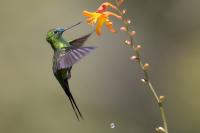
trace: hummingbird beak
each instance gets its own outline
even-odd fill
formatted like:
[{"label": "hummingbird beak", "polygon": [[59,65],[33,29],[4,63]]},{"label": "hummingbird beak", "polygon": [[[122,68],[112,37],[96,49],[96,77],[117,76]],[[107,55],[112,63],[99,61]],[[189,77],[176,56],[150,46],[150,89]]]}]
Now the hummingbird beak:
[{"label": "hummingbird beak", "polygon": [[64,32],[78,25],[82,23],[82,21],[79,22],[63,30],[63,32]]}]

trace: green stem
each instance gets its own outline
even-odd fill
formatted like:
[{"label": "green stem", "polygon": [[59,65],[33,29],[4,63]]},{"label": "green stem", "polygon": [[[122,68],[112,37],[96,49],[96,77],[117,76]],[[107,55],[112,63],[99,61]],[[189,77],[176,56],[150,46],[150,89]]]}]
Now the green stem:
[{"label": "green stem", "polygon": [[133,42],[133,35],[132,37],[131,32],[129,28],[129,25],[125,22],[126,20],[124,15],[120,8],[120,5],[119,5],[117,0],[115,0],[115,2],[117,6],[117,10],[122,17],[122,21],[124,22],[125,26],[126,30],[127,28],[127,32],[129,36],[129,37],[132,47],[134,50],[137,58],[138,63],[140,67],[143,71],[144,73],[145,81],[148,87],[152,93],[159,107],[160,112],[163,123],[164,129],[165,129],[165,133],[168,133],[168,129],[166,117],[162,101],[159,99],[158,95],[155,90],[150,80],[149,75],[147,71],[147,70],[144,69],[144,65],[142,61],[141,60],[140,54],[139,50],[134,49],[137,48],[136,47]]},{"label": "green stem", "polygon": [[163,122],[164,130],[165,128],[165,133],[168,133],[168,129],[166,117],[162,101],[160,101],[160,100],[157,93],[156,92],[150,80],[148,72],[145,70],[144,69],[143,65],[144,66],[141,60],[140,55],[138,51],[136,51],[138,56],[138,62],[140,66],[144,73],[146,83],[148,87],[152,93],[159,107],[161,116]]}]

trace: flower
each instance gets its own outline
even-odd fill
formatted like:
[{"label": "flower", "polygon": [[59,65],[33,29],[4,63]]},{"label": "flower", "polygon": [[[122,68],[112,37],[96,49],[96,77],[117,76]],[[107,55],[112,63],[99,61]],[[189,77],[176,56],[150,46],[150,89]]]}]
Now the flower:
[{"label": "flower", "polygon": [[110,16],[113,16],[119,19],[122,19],[122,17],[112,12],[108,11],[106,11],[108,7],[110,7],[114,9],[116,9],[116,7],[110,3],[108,2],[106,2],[102,4],[101,5],[95,12],[83,11],[83,15],[87,17],[87,23],[91,25],[93,25],[97,23],[96,27],[96,31],[97,35],[100,35],[101,34],[101,30],[104,23],[111,32],[115,32],[117,31],[113,28],[113,24],[109,19]]}]

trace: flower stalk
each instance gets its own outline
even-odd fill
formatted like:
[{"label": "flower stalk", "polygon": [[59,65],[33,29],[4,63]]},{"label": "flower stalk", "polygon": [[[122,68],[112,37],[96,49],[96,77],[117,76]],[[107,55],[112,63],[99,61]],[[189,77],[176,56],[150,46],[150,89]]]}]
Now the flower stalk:
[{"label": "flower stalk", "polygon": [[[117,31],[113,28],[113,24],[110,20],[109,17],[112,16],[122,21],[124,25],[124,26],[121,27],[120,30],[127,33],[128,34],[128,38],[129,39],[125,40],[125,44],[131,47],[135,53],[136,54],[129,58],[132,60],[138,62],[138,63],[144,74],[144,78],[140,80],[146,84],[151,92],[152,92],[153,96],[157,103],[159,108],[163,124],[163,127],[160,126],[155,130],[159,133],[168,133],[168,129],[166,117],[163,105],[164,97],[165,96],[158,96],[158,95],[153,86],[150,80],[149,74],[148,71],[150,67],[150,64],[146,63],[143,63],[140,53],[141,49],[141,45],[138,45],[134,44],[133,39],[136,33],[135,31],[131,31],[129,25],[131,24],[131,20],[126,17],[127,10],[125,9],[121,9],[121,6],[124,2],[124,0],[114,0],[115,2],[115,4],[109,3],[111,2],[105,2],[99,6],[99,7],[95,12],[91,12],[87,11],[88,10],[83,11],[83,15],[87,17],[87,23],[91,25],[97,24],[96,27],[96,34],[100,36],[101,34],[101,30],[104,23],[110,31],[114,33]],[[109,8],[109,7],[117,11],[119,13],[117,14],[106,10]]]},{"label": "flower stalk", "polygon": [[121,5],[118,0],[115,0],[116,7],[117,7],[116,9],[121,16],[124,24],[124,28],[122,28],[127,30],[123,30],[128,33],[129,38],[131,45],[135,52],[135,56],[132,56],[131,59],[137,61],[144,74],[144,79],[141,80],[148,86],[148,87],[152,93],[158,105],[160,112],[163,124],[163,128],[161,127],[156,128],[156,131],[164,133],[168,133],[168,129],[166,117],[163,105],[164,96],[161,96],[159,97],[152,84],[150,80],[149,73],[148,75],[148,70],[150,66],[148,63],[146,63],[144,64],[141,58],[140,54],[140,50],[141,46],[139,45],[135,45],[133,42],[133,36],[135,35],[135,31],[131,31],[129,27],[129,25],[131,21],[126,19],[124,9],[122,10],[120,9],[120,5]]}]

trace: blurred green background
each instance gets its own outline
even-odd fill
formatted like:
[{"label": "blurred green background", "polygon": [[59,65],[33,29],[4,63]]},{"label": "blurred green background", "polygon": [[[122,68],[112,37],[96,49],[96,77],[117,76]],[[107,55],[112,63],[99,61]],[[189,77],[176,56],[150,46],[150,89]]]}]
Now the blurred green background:
[{"label": "blurred green background", "polygon": [[[86,120],[78,122],[68,100],[60,86],[52,74],[52,59],[53,51],[45,39],[47,30],[56,27],[66,27],[86,18],[82,16],[82,10],[88,10],[93,11],[104,1],[82,0],[0,0],[0,37],[1,40],[0,51],[0,133],[115,133],[145,133],[154,132],[154,128],[160,126],[161,122],[159,111],[157,106],[149,90],[140,80],[143,76],[139,66],[135,63],[130,61],[129,57],[133,54],[132,50],[125,46],[123,43],[126,38],[125,33],[114,34],[110,33],[107,29],[103,29],[103,35],[98,38],[95,34],[88,40],[86,45],[98,46],[98,49],[74,66],[72,72],[72,78],[70,81],[70,86],[73,94]],[[200,0],[169,0],[165,1],[159,0],[126,0],[126,8],[130,17],[133,22],[132,28],[137,31],[135,41],[143,45],[142,54],[145,60],[151,64],[150,74],[154,85],[158,93],[166,96],[165,106],[169,127],[169,133],[199,133],[200,111],[200,105],[199,101],[200,87],[200,60],[200,36]],[[89,32],[93,29],[85,23],[64,34],[65,38],[70,40],[79,37]],[[119,28],[122,24],[113,19],[115,28]],[[110,123],[116,123],[116,128],[110,129]]]}]

